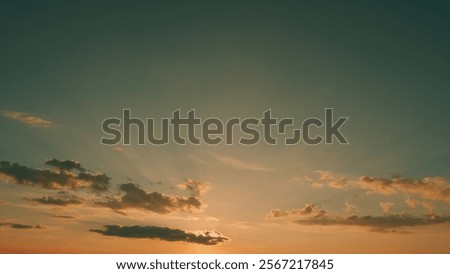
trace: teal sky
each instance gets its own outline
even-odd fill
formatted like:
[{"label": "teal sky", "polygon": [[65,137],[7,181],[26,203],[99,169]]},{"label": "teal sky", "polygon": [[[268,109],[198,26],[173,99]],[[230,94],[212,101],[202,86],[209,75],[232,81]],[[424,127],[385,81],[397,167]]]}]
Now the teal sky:
[{"label": "teal sky", "polygon": [[[330,211],[341,211],[346,201],[359,206],[360,213],[380,216],[379,202],[392,202],[394,214],[412,210],[418,214],[418,208],[409,208],[402,200],[421,193],[399,193],[399,196],[367,195],[361,189],[349,187],[342,191],[331,188],[312,187],[323,170],[355,182],[362,176],[385,178],[395,176],[421,180],[427,177],[442,177],[448,190],[450,147],[449,107],[450,97],[450,5],[443,1],[233,1],[3,1],[0,5],[0,112],[0,160],[18,163],[27,167],[43,168],[46,159],[74,159],[89,169],[107,174],[116,193],[118,185],[132,180],[148,191],[183,195],[183,191],[173,187],[190,178],[211,183],[211,188],[204,200],[208,207],[199,214],[200,218],[213,217],[222,221],[206,225],[208,229],[219,229],[230,237],[247,234],[231,229],[230,224],[245,222],[264,223],[265,216],[273,208],[299,208],[310,202]],[[260,117],[269,107],[276,118],[292,117],[299,123],[310,116],[322,118],[326,107],[334,108],[335,115],[351,117],[341,129],[351,144],[271,146],[262,142],[254,146],[202,146],[169,144],[165,146],[120,146],[119,152],[101,144],[101,122],[108,117],[120,117],[123,108],[129,108],[136,117],[169,118],[174,110],[181,109],[183,115],[193,108],[200,118]],[[12,192],[10,184],[0,183],[1,199],[8,202],[3,218],[24,222],[31,213],[22,207],[22,191],[40,196],[39,189],[19,186]],[[50,127],[33,127],[7,116],[6,112],[25,113],[52,122]],[[194,229],[204,226],[161,218],[158,224]],[[435,213],[449,214],[449,200],[425,198],[434,201]],[[90,228],[91,220],[87,223],[79,222],[80,227]],[[46,223],[38,215],[35,223]],[[120,224],[134,224],[125,218]],[[139,220],[140,224],[155,223]]]}]

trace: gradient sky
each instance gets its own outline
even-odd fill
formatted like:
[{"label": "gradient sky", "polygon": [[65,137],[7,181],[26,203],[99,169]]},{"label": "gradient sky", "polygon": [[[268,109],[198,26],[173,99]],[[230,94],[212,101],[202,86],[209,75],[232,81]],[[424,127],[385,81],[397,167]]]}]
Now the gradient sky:
[{"label": "gradient sky", "polygon": [[[441,1],[242,1],[1,1],[0,6],[0,161],[4,161],[0,169],[0,252],[101,253],[308,253],[450,253],[450,171],[450,126],[450,76],[450,4]],[[351,117],[341,129],[351,144],[274,146],[261,142],[253,146],[138,145],[112,147],[101,145],[101,122],[108,117],[121,117],[123,108],[130,108],[134,117],[167,118],[178,108],[184,116],[192,108],[201,119],[217,117],[225,121],[233,117],[260,117],[268,108],[276,118],[293,117],[298,123],[309,117],[324,118],[324,108],[334,108],[335,115]],[[95,191],[91,184],[99,178],[82,180],[82,174],[94,176],[103,174],[110,178],[108,191]],[[162,212],[151,205],[157,197],[172,205]],[[190,198],[201,204],[193,207],[180,206],[180,202]],[[63,168],[62,164],[81,164],[82,168]],[[141,200],[127,203],[125,195]],[[11,170],[12,163],[18,163],[20,170]],[[71,187],[60,180],[70,177]],[[52,165],[44,165],[50,159],[55,159]]]}]

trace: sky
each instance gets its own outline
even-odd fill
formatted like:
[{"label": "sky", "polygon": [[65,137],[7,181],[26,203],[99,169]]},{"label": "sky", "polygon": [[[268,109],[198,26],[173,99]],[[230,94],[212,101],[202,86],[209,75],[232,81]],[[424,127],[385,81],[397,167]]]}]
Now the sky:
[{"label": "sky", "polygon": [[[450,35],[450,5],[443,1],[41,1],[1,1],[0,6],[0,99],[0,253],[450,253],[450,247],[450,129],[448,125],[450,114]],[[123,109],[130,109],[133,117],[161,119],[170,117],[178,109],[184,118],[192,108],[202,120],[213,117],[225,122],[232,118],[262,117],[269,108],[275,118],[294,118],[296,126],[309,117],[324,119],[326,108],[333,108],[335,118],[350,117],[340,129],[350,144],[319,144],[271,145],[261,141],[254,145],[194,144],[137,145],[135,127],[131,133],[132,144],[102,145],[102,122],[109,117],[122,118]]]}]

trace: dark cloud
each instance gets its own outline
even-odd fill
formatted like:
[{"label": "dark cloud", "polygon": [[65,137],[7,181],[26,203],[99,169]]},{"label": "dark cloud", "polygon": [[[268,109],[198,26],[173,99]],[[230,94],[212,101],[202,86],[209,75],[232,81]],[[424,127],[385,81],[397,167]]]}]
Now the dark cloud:
[{"label": "dark cloud", "polygon": [[40,225],[28,225],[16,223],[0,223],[0,226],[6,226],[15,229],[42,229],[45,228]]},{"label": "dark cloud", "polygon": [[440,177],[426,177],[422,179],[406,179],[394,178],[392,179],[376,177],[370,177],[364,176],[359,178],[358,187],[369,192],[374,192],[386,195],[391,195],[399,193],[406,193],[419,195],[427,199],[444,201],[450,204],[450,185],[447,179]]},{"label": "dark cloud", "polygon": [[167,195],[157,192],[147,192],[134,183],[126,183],[119,186],[121,191],[125,192],[125,194],[118,198],[110,198],[110,200],[106,202],[98,202],[97,205],[98,205],[110,208],[114,210],[118,210],[132,208],[143,209],[161,214],[165,214],[173,212],[191,212],[200,209],[203,204],[197,197],[187,197],[171,195]]},{"label": "dark cloud", "polygon": [[108,190],[110,183],[110,178],[104,174],[102,173],[98,173],[82,172],[78,174],[78,179],[82,181],[90,182],[91,183],[89,187],[93,190],[97,192],[103,192]]},{"label": "dark cloud", "polygon": [[83,202],[83,200],[79,198],[74,197],[70,198],[54,198],[50,196],[44,196],[41,198],[35,198],[30,200],[33,201],[43,204],[50,205],[66,206],[71,205],[75,205],[82,204]]},{"label": "dark cloud", "polygon": [[[13,183],[30,186],[36,186],[48,189],[59,189],[63,188],[76,189],[82,189],[86,188],[98,192],[106,191],[108,189],[111,179],[102,173],[96,173],[85,170],[78,162],[70,160],[61,161],[54,159],[52,159],[45,162],[49,165],[57,168],[56,170],[48,169],[31,168],[26,166],[19,165],[18,163],[12,163],[5,161],[0,162],[0,179]],[[81,171],[78,173],[74,172],[74,170]]]},{"label": "dark cloud", "polygon": [[52,166],[57,168],[61,170],[69,171],[74,170],[83,171],[87,170],[77,161],[71,160],[64,160],[50,159],[45,162],[45,165]]},{"label": "dark cloud", "polygon": [[377,228],[383,228],[406,227],[450,223],[450,216],[446,215],[440,215],[430,214],[418,217],[404,214],[398,214],[396,215],[370,216],[361,216],[353,215],[349,217],[342,217],[328,218],[328,217],[299,220],[296,221],[297,224],[308,225],[313,225],[330,226],[334,225],[353,226],[357,226]]},{"label": "dark cloud", "polygon": [[184,231],[179,229],[174,229],[166,227],[148,226],[127,226],[109,225],[105,225],[105,230],[93,229],[89,230],[107,236],[112,236],[128,238],[136,238],[157,239],[167,241],[177,241],[207,245],[216,245],[229,239],[216,231],[205,231],[198,234],[191,232]]},{"label": "dark cloud", "polygon": [[323,216],[327,214],[328,213],[326,210],[317,208],[316,205],[312,204],[304,204],[306,205],[302,208],[295,208],[287,210],[276,209],[272,209],[270,213],[269,213],[267,217],[270,218],[288,217],[295,216],[313,216],[314,218],[318,218]]},{"label": "dark cloud", "polygon": [[75,219],[75,218],[74,216],[64,215],[52,215],[53,218],[57,218],[68,219]]}]

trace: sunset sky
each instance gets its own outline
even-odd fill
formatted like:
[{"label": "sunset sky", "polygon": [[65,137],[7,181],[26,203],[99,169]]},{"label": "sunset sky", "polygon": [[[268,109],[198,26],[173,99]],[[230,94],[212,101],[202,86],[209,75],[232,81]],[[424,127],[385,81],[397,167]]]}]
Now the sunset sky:
[{"label": "sunset sky", "polygon": [[[450,76],[450,5],[443,1],[231,1],[1,1],[0,11],[0,253],[450,253]],[[270,145],[262,141],[255,145],[179,145],[172,142],[166,145],[102,145],[102,121],[109,117],[122,117],[122,109],[130,109],[133,116],[141,118],[168,118],[179,108],[183,117],[193,108],[199,118],[216,117],[225,122],[231,118],[261,117],[268,108],[276,118],[294,118],[297,124],[310,117],[324,118],[325,108],[333,108],[336,117],[350,117],[341,129],[350,144]]]}]

